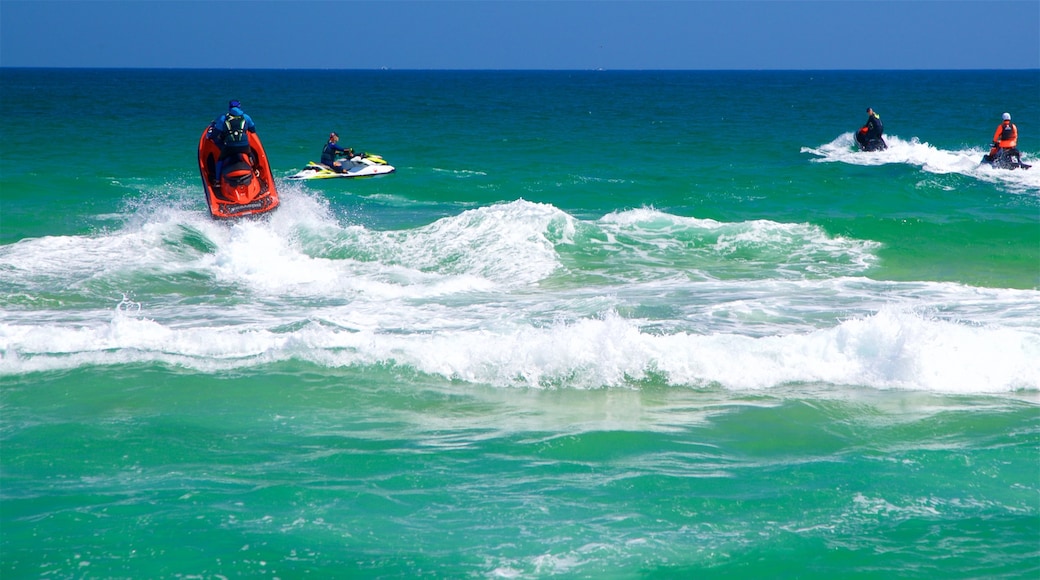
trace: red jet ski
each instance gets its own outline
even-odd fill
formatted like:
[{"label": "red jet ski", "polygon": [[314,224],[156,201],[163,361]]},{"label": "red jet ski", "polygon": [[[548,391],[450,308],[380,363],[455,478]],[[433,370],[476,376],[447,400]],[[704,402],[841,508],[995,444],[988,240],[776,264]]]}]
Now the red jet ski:
[{"label": "red jet ski", "polygon": [[279,200],[266,153],[256,133],[248,131],[249,151],[225,159],[221,165],[221,175],[216,175],[217,163],[221,153],[220,148],[209,136],[211,126],[203,131],[198,148],[199,166],[209,208],[214,219],[227,219],[266,213],[278,208]]}]

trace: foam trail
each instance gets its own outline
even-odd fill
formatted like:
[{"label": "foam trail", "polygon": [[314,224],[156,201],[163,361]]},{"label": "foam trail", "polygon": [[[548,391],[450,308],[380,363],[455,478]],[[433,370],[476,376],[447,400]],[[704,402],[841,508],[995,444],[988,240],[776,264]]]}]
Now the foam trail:
[{"label": "foam trail", "polygon": [[[892,135],[884,136],[889,149],[876,152],[862,152],[857,150],[854,141],[854,133],[843,133],[831,142],[815,147],[802,147],[801,152],[818,156],[812,162],[839,162],[855,165],[872,166],[888,164],[904,164],[918,167],[927,172],[937,174],[957,173],[991,183],[1001,184],[1015,191],[1030,192],[1040,191],[1040,172],[1033,170],[1014,170],[996,169],[979,162],[989,149],[975,148],[950,151],[937,148],[914,137],[908,140]],[[1035,164],[1036,160],[1027,152],[1023,152],[1023,163]]]}]

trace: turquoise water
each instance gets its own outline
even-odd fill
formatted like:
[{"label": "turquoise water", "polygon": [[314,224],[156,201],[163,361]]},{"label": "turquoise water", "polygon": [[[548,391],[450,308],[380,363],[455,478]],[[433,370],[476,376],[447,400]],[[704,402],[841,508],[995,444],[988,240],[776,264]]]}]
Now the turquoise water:
[{"label": "turquoise water", "polygon": [[[1004,171],[978,166],[1002,111],[1013,113],[1026,163],[1040,158],[1040,72],[694,72],[144,71],[0,69],[0,556],[2,577],[331,577],[682,578],[697,577],[918,578],[1033,577],[1040,573],[1040,171]],[[284,204],[266,219],[224,223],[209,219],[194,154],[199,134],[233,97],[255,118]],[[296,182],[285,179],[317,156],[332,129],[346,146],[383,155],[398,172],[374,179]],[[890,148],[876,155],[853,152],[852,137],[869,105],[882,113]]]}]

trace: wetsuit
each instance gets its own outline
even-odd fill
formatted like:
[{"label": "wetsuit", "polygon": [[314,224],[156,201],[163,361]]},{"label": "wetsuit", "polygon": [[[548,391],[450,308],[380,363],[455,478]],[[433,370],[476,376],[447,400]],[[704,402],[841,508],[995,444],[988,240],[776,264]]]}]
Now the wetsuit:
[{"label": "wetsuit", "polygon": [[[233,107],[227,112],[218,117],[211,125],[210,138],[220,147],[221,153],[215,168],[215,176],[221,176],[225,162],[229,158],[243,153],[248,154],[250,149],[247,132],[256,132],[255,124],[250,116],[237,107]],[[231,130],[228,125],[232,125]]]},{"label": "wetsuit", "polygon": [[341,167],[337,167],[335,164],[338,156],[349,156],[349,150],[330,140],[325,146],[321,155],[321,163],[329,167],[338,172],[344,171],[345,169]]},{"label": "wetsuit", "polygon": [[874,151],[886,149],[887,145],[882,138],[883,132],[883,125],[877,112],[870,112],[866,124],[856,133],[856,140],[863,151]]},{"label": "wetsuit", "polygon": [[[243,129],[249,132],[256,132],[255,124],[249,115],[245,113],[239,108],[236,107],[223,114],[215,120],[212,124],[213,129],[211,137],[223,150],[226,144],[228,129],[227,125],[229,117],[241,117],[244,122]],[[245,149],[248,150],[248,139],[245,135]]]},{"label": "wetsuit", "polygon": [[883,134],[883,125],[879,115],[875,112],[870,115],[865,125],[867,129],[866,136],[866,140],[880,139]]}]

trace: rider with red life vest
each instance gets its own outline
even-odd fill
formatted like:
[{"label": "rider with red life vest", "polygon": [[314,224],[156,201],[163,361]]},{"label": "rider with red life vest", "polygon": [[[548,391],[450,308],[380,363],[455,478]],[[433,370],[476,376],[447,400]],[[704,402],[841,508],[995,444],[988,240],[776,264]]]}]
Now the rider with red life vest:
[{"label": "rider with red life vest", "polygon": [[1016,162],[1021,164],[1020,154],[1017,148],[1018,131],[1016,126],[1011,121],[1011,115],[1005,112],[1002,116],[1002,121],[994,133],[992,146],[988,158],[994,160],[1000,149],[1007,149]]}]

